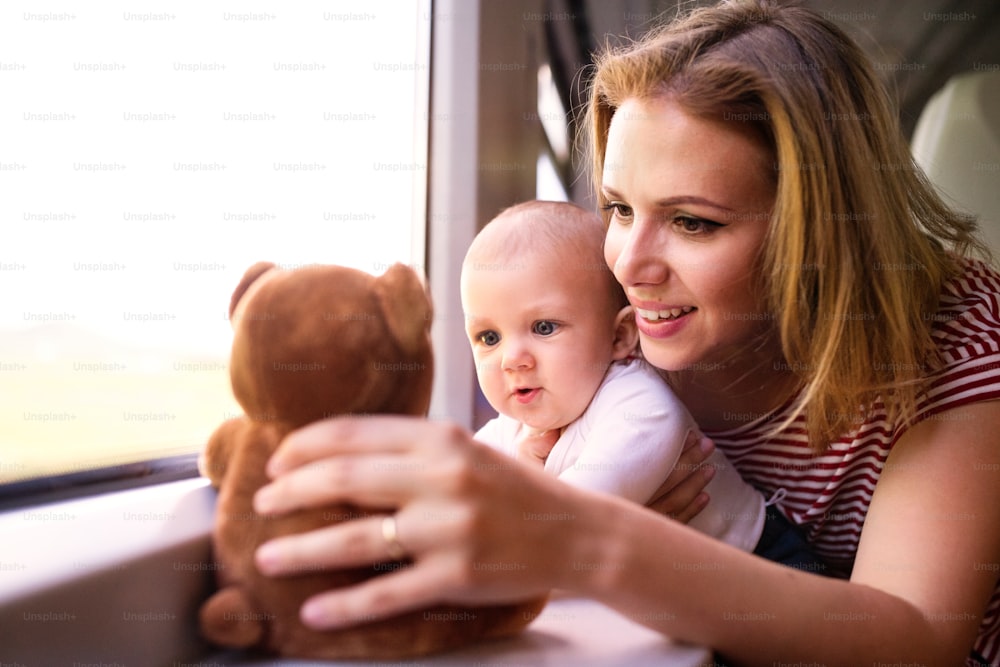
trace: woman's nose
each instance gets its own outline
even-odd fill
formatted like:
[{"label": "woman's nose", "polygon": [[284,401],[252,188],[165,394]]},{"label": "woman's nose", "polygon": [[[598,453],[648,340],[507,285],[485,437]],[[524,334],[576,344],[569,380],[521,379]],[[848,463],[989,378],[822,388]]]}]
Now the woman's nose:
[{"label": "woman's nose", "polygon": [[669,272],[665,245],[663,240],[657,232],[655,225],[645,223],[637,220],[627,228],[613,233],[620,236],[608,240],[619,243],[617,256],[613,257],[614,263],[611,268],[615,276],[622,285],[659,284],[665,281]]}]

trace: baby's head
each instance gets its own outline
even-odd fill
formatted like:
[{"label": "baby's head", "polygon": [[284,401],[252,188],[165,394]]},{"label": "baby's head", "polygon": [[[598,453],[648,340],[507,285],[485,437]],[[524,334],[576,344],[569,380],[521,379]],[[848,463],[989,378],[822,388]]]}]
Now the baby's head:
[{"label": "baby's head", "polygon": [[474,356],[481,388],[494,409],[537,430],[560,429],[576,419],[585,411],[612,361],[624,359],[635,350],[637,338],[633,313],[622,290],[603,259],[604,224],[596,214],[569,203],[532,201],[506,209],[484,227],[468,249],[461,273],[461,293],[467,332]]}]

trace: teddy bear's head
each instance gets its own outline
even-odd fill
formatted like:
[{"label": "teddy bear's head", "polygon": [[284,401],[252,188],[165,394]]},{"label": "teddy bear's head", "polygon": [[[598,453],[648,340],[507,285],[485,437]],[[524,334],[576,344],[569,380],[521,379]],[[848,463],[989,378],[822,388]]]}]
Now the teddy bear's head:
[{"label": "teddy bear's head", "polygon": [[365,413],[424,414],[428,408],[432,378],[432,354],[429,333],[433,313],[426,290],[416,271],[398,263],[378,277],[348,267],[325,265],[283,270],[262,261],[249,269],[233,294],[229,310],[234,336],[230,368],[233,393],[250,418],[262,421],[278,420],[295,427],[335,415]]}]

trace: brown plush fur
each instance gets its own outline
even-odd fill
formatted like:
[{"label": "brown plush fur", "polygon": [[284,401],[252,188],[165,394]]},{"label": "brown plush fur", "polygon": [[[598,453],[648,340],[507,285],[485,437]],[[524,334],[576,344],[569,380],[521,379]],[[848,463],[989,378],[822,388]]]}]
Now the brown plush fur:
[{"label": "brown plush fur", "polygon": [[375,513],[344,504],[272,518],[254,513],[252,495],[267,481],[263,466],[287,433],[308,423],[335,415],[389,413],[424,415],[428,408],[433,371],[430,341],[431,305],[418,275],[406,266],[396,265],[378,278],[357,270],[334,266],[315,266],[286,271],[262,262],[250,268],[232,296],[229,315],[235,331],[230,370],[234,394],[247,414],[223,423],[211,437],[201,462],[203,472],[219,490],[214,537],[219,589],[201,608],[200,623],[204,637],[221,646],[255,648],[292,657],[323,659],[373,658],[393,659],[452,649],[483,638],[510,635],[522,630],[541,610],[544,600],[486,608],[441,606],[338,631],[316,632],[302,626],[298,614],[303,601],[317,592],[347,586],[409,565],[405,561],[336,572],[304,572],[297,576],[270,578],[260,575],[253,560],[256,547],[273,537],[306,531]]}]

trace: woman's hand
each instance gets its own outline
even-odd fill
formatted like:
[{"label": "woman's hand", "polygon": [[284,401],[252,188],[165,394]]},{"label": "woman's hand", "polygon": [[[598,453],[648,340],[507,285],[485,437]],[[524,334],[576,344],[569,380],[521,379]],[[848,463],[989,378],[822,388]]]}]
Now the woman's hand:
[{"label": "woman's hand", "polygon": [[654,494],[647,506],[656,511],[686,524],[707,505],[710,499],[704,489],[715,473],[715,467],[703,465],[715,448],[714,443],[708,438],[694,431],[690,431],[685,441],[684,448],[675,467]]},{"label": "woman's hand", "polygon": [[[304,568],[347,568],[397,559],[401,548],[414,564],[349,588],[325,592],[306,601],[301,618],[313,628],[330,628],[380,618],[442,602],[477,604],[518,601],[540,595],[565,582],[573,557],[568,553],[578,535],[593,535],[578,523],[600,512],[588,507],[588,496],[540,470],[472,441],[471,433],[451,425],[407,417],[335,418],[306,427],[288,436],[267,466],[274,481],[256,494],[254,504],[258,513],[279,513],[344,501],[368,508],[385,508],[386,515],[358,519],[303,534],[276,539],[261,546],[256,555],[259,568],[269,575],[291,574]],[[384,521],[387,514],[396,517],[394,522]]]}]

